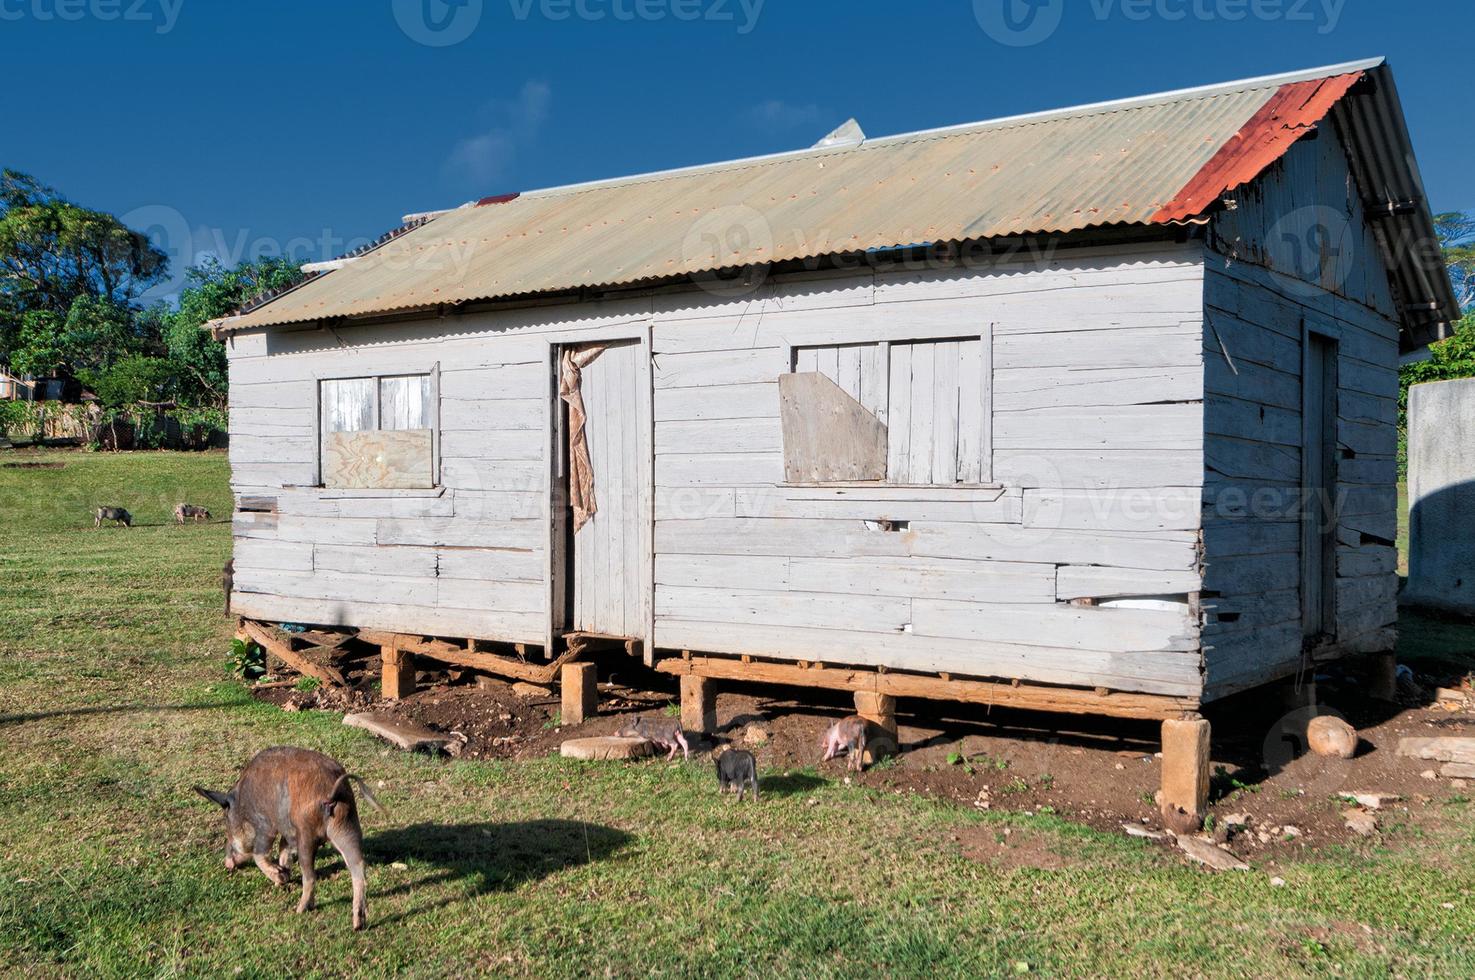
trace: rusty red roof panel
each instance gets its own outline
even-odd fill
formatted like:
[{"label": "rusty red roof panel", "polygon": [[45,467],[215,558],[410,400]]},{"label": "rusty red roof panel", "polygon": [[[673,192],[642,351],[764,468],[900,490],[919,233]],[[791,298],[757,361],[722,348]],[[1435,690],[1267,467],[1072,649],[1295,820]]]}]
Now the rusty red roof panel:
[{"label": "rusty red roof panel", "polygon": [[1150,221],[1157,223],[1179,221],[1203,213],[1225,192],[1252,180],[1284,154],[1295,141],[1313,129],[1364,74],[1360,72],[1295,82],[1281,86],[1215,154],[1204,166]]}]

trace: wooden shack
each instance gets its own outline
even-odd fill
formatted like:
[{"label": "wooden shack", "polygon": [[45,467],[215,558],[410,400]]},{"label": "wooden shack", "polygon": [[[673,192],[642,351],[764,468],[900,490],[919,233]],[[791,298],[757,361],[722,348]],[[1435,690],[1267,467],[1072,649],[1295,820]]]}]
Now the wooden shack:
[{"label": "wooden shack", "polygon": [[400,690],[419,655],[545,680],[597,641],[615,642],[679,677],[689,726],[710,727],[714,681],[755,680],[852,689],[864,713],[887,725],[899,696],[1166,720],[1168,770],[1189,775],[1164,792],[1184,810],[1203,806],[1208,738],[1203,703],[1300,673],[1322,657],[1391,651],[1395,618],[1396,368],[1400,354],[1442,337],[1456,315],[1389,68],[1372,61],[873,140],[850,125],[811,150],[499,197],[414,217],[375,247],[318,268],[309,282],[211,326],[229,344],[236,612],[250,621],[351,627],[384,644],[387,690]]}]

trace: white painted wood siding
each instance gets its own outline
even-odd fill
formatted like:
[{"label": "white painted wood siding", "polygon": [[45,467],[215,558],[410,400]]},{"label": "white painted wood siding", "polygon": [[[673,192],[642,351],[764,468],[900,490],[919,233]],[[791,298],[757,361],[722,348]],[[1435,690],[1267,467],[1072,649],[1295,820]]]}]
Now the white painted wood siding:
[{"label": "white painted wood siding", "polygon": [[1337,487],[1339,504],[1335,621],[1338,644],[1347,652],[1391,648],[1395,606],[1397,328],[1387,273],[1347,167],[1344,149],[1333,127],[1323,126],[1314,140],[1302,140],[1256,183],[1237,192],[1237,208],[1222,212],[1211,225],[1205,282],[1205,482],[1204,497],[1206,694],[1216,698],[1293,672],[1302,662],[1300,547],[1303,338],[1307,326],[1334,333],[1338,341]]}]

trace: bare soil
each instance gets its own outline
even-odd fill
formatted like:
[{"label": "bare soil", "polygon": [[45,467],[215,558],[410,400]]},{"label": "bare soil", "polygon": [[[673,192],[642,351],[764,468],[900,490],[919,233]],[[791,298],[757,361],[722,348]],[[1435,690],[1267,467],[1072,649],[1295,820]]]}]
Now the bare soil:
[{"label": "bare soil", "polygon": [[[885,792],[914,792],[982,811],[1049,813],[1116,834],[1128,823],[1150,832],[1163,830],[1152,795],[1159,786],[1158,727],[1155,723],[1050,715],[931,702],[903,702],[899,716],[900,755],[853,774],[842,759],[820,763],[822,734],[836,720],[854,712],[847,696],[825,690],[733,687],[717,697],[718,730],[711,738],[690,737],[693,761],[729,744],[754,751],[765,788],[803,790],[796,771],[817,766],[820,775]],[[1281,706],[1279,691],[1266,689],[1211,706],[1207,714],[1214,726],[1210,831],[1248,861],[1272,865],[1332,844],[1374,845],[1378,835],[1362,836],[1347,827],[1344,814],[1358,805],[1338,797],[1343,792],[1395,795],[1374,811],[1380,829],[1436,821],[1444,804],[1475,792],[1462,781],[1437,777],[1438,764],[1396,756],[1397,740],[1412,735],[1475,735],[1475,714],[1468,705],[1452,710],[1412,691],[1396,706],[1364,698],[1358,677],[1332,674],[1318,678],[1319,703],[1310,709]],[[600,715],[578,726],[560,725],[558,693],[521,695],[501,681],[422,673],[422,690],[400,701],[380,701],[372,691],[373,664],[365,663],[356,688],[262,689],[256,695],[287,710],[386,711],[457,737],[461,759],[524,759],[555,753],[566,738],[610,734],[636,713],[675,712],[676,693],[664,688],[670,679],[621,671],[620,683],[600,683]],[[959,831],[962,852],[991,865],[1068,868],[1074,859],[1023,828],[1003,829],[987,825]],[[1352,760],[1327,759],[1304,751],[1304,723],[1316,713],[1340,713],[1360,731],[1359,752]],[[1451,678],[1418,678],[1423,687],[1458,683]],[[659,758],[634,764],[663,765]]]}]

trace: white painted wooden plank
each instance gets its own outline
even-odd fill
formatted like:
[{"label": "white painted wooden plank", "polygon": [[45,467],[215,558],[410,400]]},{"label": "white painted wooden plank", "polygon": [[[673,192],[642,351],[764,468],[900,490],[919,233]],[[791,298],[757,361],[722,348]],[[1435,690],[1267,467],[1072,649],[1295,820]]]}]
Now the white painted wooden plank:
[{"label": "white painted wooden plank", "polygon": [[668,454],[657,457],[655,465],[655,480],[657,487],[710,486],[739,486],[763,484],[777,484],[783,482],[783,458],[781,453],[717,453],[700,455],[680,455]]},{"label": "white painted wooden plank", "polygon": [[888,448],[887,471],[888,480],[893,483],[920,482],[909,479],[912,450],[910,444],[912,421],[912,365],[914,344],[892,344],[889,348],[889,388],[887,421],[888,431]]},{"label": "white painted wooden plank", "polygon": [[544,547],[546,534],[541,521],[529,520],[475,522],[453,518],[432,518],[423,520],[393,519],[378,520],[374,542],[380,545],[402,545],[507,548],[521,550],[536,550]]},{"label": "white painted wooden plank", "polygon": [[[436,575],[442,579],[478,579],[492,581],[513,581],[542,582],[544,573],[542,549],[525,551],[467,548],[436,549]],[[402,549],[386,549],[394,552]]]},{"label": "white painted wooden plank", "polygon": [[238,568],[251,568],[263,570],[279,570],[299,572],[310,572],[314,566],[314,546],[310,544],[249,537],[236,537],[233,543],[232,556]]},{"label": "white painted wooden plank", "polygon": [[541,582],[461,579],[443,579],[436,582],[436,604],[438,608],[446,607],[456,609],[487,609],[499,612],[522,613],[541,616],[545,601],[544,591]]},{"label": "white painted wooden plank", "polygon": [[912,602],[913,631],[916,635],[981,640],[1117,652],[1164,651],[1189,651],[1198,649],[1198,628],[1186,615],[1158,610],[1026,604],[1019,605],[997,604],[980,609],[974,604],[949,600],[917,599]]},{"label": "white painted wooden plank", "polygon": [[504,430],[492,429],[451,431],[443,433],[441,441],[441,458],[463,458],[497,460],[541,461],[543,457],[543,432],[539,429]]},{"label": "white painted wooden plank", "polygon": [[[935,379],[935,344],[912,344],[910,391],[910,415],[906,469],[901,473],[888,473],[889,482],[928,484],[942,481],[933,479],[932,467],[936,417],[933,401],[938,394]],[[892,345],[894,350],[903,345]]]},{"label": "white painted wooden plank", "polygon": [[657,389],[665,389],[723,384],[744,384],[771,381],[786,370],[782,357],[782,348],[773,347],[747,350],[677,354],[657,354],[654,360],[654,384]]},{"label": "white painted wooden plank", "polygon": [[525,491],[485,491],[459,490],[447,491],[454,499],[453,517],[475,521],[494,521],[543,519],[546,515],[546,500],[542,489]]},{"label": "white painted wooden plank", "polygon": [[1203,374],[1193,366],[1121,368],[1098,368],[1082,365],[1074,367],[1045,367],[1002,369],[993,372],[995,411],[1017,411],[1029,409],[1077,406],[1112,406],[1202,399],[1203,393]]},{"label": "white painted wooden plank", "polygon": [[316,458],[317,442],[313,435],[292,435],[284,434],[233,434],[230,439],[229,454],[232,463],[314,463]]},{"label": "white painted wooden plank", "polygon": [[1067,528],[1083,530],[1141,531],[1190,530],[1200,527],[1201,491],[1196,487],[1154,487],[1150,488],[1106,488],[1095,490],[1030,489],[1023,492],[1023,523],[1029,528]]},{"label": "white painted wooden plank", "polygon": [[769,381],[760,383],[665,389],[654,393],[656,423],[688,420],[779,418],[777,377]]},{"label": "white painted wooden plank", "polygon": [[769,591],[783,591],[788,587],[790,558],[779,556],[691,555],[658,555],[656,561],[656,585],[662,585],[707,588],[724,588]]},{"label": "white painted wooden plank", "polygon": [[655,530],[658,554],[745,555],[841,558],[855,556],[959,558],[973,560],[1097,564],[1139,568],[1190,569],[1197,566],[1197,533],[1187,531],[1119,533],[1090,530],[1037,530],[1002,524],[921,522],[902,532],[867,529],[863,521],[743,518],[659,522]]},{"label": "white painted wooden plank", "polygon": [[656,454],[681,454],[698,455],[709,453],[783,452],[782,426],[776,418],[688,421],[669,421],[658,424],[655,437]]},{"label": "white painted wooden plank", "polygon": [[1104,566],[1062,565],[1057,570],[1055,596],[1061,600],[1084,598],[1105,598],[1135,596],[1182,595],[1201,590],[1201,581],[1197,572],[1192,570],[1177,570],[1173,571],[1113,568]]},{"label": "white painted wooden plank", "polygon": [[850,595],[807,593],[801,596],[790,593],[737,589],[713,589],[658,585],[656,591],[656,617],[682,617],[713,623],[751,623],[760,625],[855,629],[870,632],[901,632],[910,618],[911,600],[904,598],[873,596],[862,602]]},{"label": "white painted wooden plank", "polygon": [[995,481],[1025,488],[1071,489],[1189,486],[1200,484],[1204,477],[1202,454],[1188,450],[1094,450],[1014,449],[996,448],[994,453]]},{"label": "white painted wooden plank", "polygon": [[1132,406],[1045,408],[1022,411],[996,411],[994,418],[994,445],[998,450],[1035,449],[1060,450],[1197,450],[1203,445],[1204,417],[1203,406],[1197,403]]},{"label": "white painted wooden plank", "polygon": [[957,372],[960,382],[957,429],[957,480],[963,483],[977,483],[983,480],[985,444],[984,426],[993,424],[992,416],[985,420],[985,400],[992,400],[982,388],[991,384],[991,379],[984,374],[983,348],[985,341],[971,341],[959,343]]},{"label": "white painted wooden plank", "polygon": [[656,641],[661,647],[727,653],[744,653],[790,660],[804,659],[856,665],[878,665],[923,672],[947,671],[967,676],[1018,678],[1046,683],[1103,685],[1118,690],[1171,694],[1198,694],[1201,682],[1198,652],[1160,652],[1138,655],[983,641],[855,631],[764,626],[753,624],[717,624],[675,619],[658,619]]},{"label": "white painted wooden plank", "polygon": [[922,559],[794,559],[789,560],[788,588],[792,592],[965,600],[978,603],[1055,603],[1055,566],[1041,563]]},{"label": "white painted wooden plank", "polygon": [[441,461],[441,482],[446,487],[465,491],[534,493],[543,491],[546,486],[547,465],[540,461],[519,461],[447,458]]},{"label": "white painted wooden plank", "polygon": [[540,613],[514,613],[487,609],[461,610],[433,606],[403,605],[380,601],[327,600],[246,592],[237,589],[232,596],[233,613],[247,617],[272,621],[288,621],[316,625],[343,626],[437,636],[472,637],[505,642],[542,643],[544,616]]},{"label": "white painted wooden plank", "polygon": [[513,399],[444,399],[442,403],[441,426],[443,432],[466,431],[480,433],[492,430],[542,430],[544,426],[545,405],[542,398],[523,398]]},{"label": "white painted wooden plank", "polygon": [[1189,324],[1173,328],[1129,328],[1107,331],[1081,331],[1068,334],[1010,333],[1000,331],[994,338],[994,361],[996,370],[1054,365],[1090,366],[1097,368],[1127,368],[1193,366],[1203,363],[1201,328],[1196,325]]},{"label": "white painted wooden plank", "polygon": [[320,518],[239,513],[234,515],[232,534],[236,537],[253,537],[310,543],[371,545],[375,543],[378,521],[371,519],[356,519],[342,518],[329,521]]},{"label": "white painted wooden plank", "polygon": [[432,579],[436,578],[438,564],[436,550],[429,548],[357,546],[320,544],[313,546],[313,569],[325,572],[341,572],[362,575],[378,575]]},{"label": "white painted wooden plank", "polygon": [[890,499],[856,499],[843,495],[797,499],[791,495],[792,487],[737,489],[735,503],[735,517],[845,519],[862,520],[987,522],[992,523],[1019,523],[1022,513],[1022,500],[1017,494],[1000,495],[994,498],[960,496],[954,500],[936,499],[911,500],[898,493]]},{"label": "white painted wooden plank", "polygon": [[[958,456],[961,383],[959,368],[960,350],[963,345],[954,341],[941,341],[931,345],[933,349],[933,400],[931,482],[941,484],[953,483],[961,480]],[[966,389],[969,398],[978,399],[976,374]],[[978,341],[970,341],[967,346],[976,346]]]},{"label": "white painted wooden plank", "polygon": [[736,516],[735,496],[737,490],[727,487],[656,487],[654,495],[654,517],[655,521],[676,520],[699,520],[709,518],[731,518]]}]

